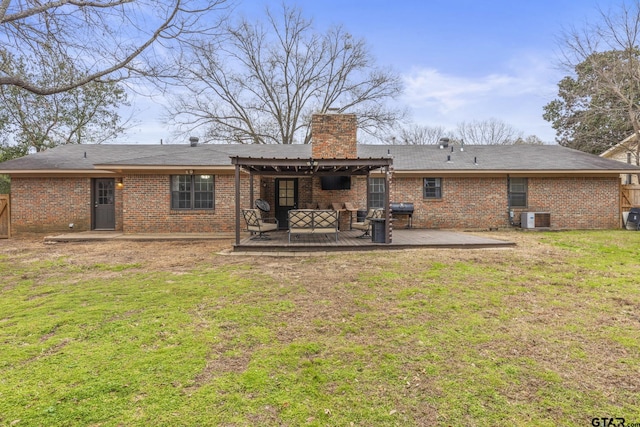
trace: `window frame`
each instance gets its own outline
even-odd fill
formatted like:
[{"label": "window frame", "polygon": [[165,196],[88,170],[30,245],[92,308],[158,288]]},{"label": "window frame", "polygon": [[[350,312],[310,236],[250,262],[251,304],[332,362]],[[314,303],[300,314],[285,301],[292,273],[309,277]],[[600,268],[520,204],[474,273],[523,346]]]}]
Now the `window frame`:
[{"label": "window frame", "polygon": [[[386,191],[385,178],[369,177],[368,182],[367,195],[367,199],[368,209],[376,208],[380,208],[384,209],[385,205]],[[380,188],[382,188],[382,191],[373,191]]]},{"label": "window frame", "polygon": [[[510,208],[528,208],[528,178],[524,177],[509,177],[508,194],[508,199]],[[524,204],[514,204],[514,195],[520,196],[524,200]],[[522,185],[522,191],[514,191],[514,179],[516,185]]]},{"label": "window frame", "polygon": [[[423,198],[429,200],[439,200],[443,198],[442,183],[442,178],[438,177],[423,177]],[[436,193],[433,195],[427,194],[427,189],[432,189]],[[428,180],[433,180],[433,185],[428,187]]]},{"label": "window frame", "polygon": [[[215,176],[208,174],[194,174],[190,175],[170,175],[170,206],[171,210],[184,211],[204,210],[209,211],[215,209]],[[204,177],[210,178],[210,182],[198,181]],[[178,188],[185,183],[188,188],[184,189]],[[202,190],[202,184],[211,188]],[[189,206],[182,206],[187,202]],[[176,184],[178,189],[173,190]]]}]

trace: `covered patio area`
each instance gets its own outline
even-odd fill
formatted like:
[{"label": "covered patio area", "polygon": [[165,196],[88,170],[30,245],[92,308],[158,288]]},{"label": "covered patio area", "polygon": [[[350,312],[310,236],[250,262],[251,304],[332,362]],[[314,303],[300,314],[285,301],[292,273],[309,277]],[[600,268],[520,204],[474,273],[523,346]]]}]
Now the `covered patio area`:
[{"label": "covered patio area", "polygon": [[[305,205],[317,206],[320,198],[334,193],[319,187],[319,180],[328,177],[345,177],[349,179],[354,176],[369,177],[372,171],[376,171],[384,176],[384,187],[389,190],[392,173],[393,158],[391,156],[380,158],[264,158],[250,157],[231,157],[232,163],[235,167],[235,248],[260,246],[258,242],[247,239],[241,239],[241,232],[248,229],[241,210],[254,208],[255,200],[255,178],[258,177],[262,183],[265,177],[278,181],[288,178],[295,178],[294,184],[286,189],[277,188],[274,192],[272,200],[280,212],[278,224],[284,239],[289,240],[286,231],[288,229],[287,212],[301,209]],[[384,223],[383,245],[390,244],[392,240],[391,214],[389,209],[385,209],[383,219]],[[323,234],[309,236],[296,236],[295,245],[305,240],[311,245],[323,245],[327,242],[323,238]],[[241,178],[242,174],[249,175],[248,206],[242,206]],[[351,201],[357,191],[349,187],[339,191],[341,200],[336,200],[342,204],[346,201]],[[304,179],[310,183],[303,196],[298,189],[298,181]],[[389,191],[385,191],[382,206],[389,206]],[[362,247],[362,243],[348,246]],[[347,224],[343,221],[343,231]],[[359,240],[354,238],[345,241]],[[307,211],[315,208],[306,208]],[[340,243],[334,239],[334,243]]]}]

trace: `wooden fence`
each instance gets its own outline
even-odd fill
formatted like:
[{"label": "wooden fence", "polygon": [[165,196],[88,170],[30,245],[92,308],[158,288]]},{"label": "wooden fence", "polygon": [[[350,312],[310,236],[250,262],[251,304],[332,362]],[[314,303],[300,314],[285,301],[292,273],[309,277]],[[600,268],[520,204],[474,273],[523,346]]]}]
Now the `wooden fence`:
[{"label": "wooden fence", "polygon": [[11,238],[10,225],[10,199],[9,195],[5,194],[0,194],[0,238]]},{"label": "wooden fence", "polygon": [[621,211],[628,211],[632,207],[640,207],[640,185],[621,185]]}]

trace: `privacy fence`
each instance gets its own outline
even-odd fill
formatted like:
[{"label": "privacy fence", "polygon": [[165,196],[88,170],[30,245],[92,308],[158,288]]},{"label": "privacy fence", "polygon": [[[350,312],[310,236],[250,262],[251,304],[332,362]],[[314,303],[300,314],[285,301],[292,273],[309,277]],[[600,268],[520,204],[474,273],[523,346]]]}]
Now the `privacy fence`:
[{"label": "privacy fence", "polygon": [[9,238],[11,233],[10,232],[10,198],[8,194],[0,194],[0,238]]}]

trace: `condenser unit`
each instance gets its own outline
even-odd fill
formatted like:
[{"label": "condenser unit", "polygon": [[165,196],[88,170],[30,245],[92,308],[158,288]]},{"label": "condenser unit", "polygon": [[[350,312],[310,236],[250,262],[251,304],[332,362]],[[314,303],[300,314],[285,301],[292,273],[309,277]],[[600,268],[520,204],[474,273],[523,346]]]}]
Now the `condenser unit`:
[{"label": "condenser unit", "polygon": [[527,229],[542,228],[548,228],[551,226],[550,221],[550,213],[546,212],[521,212],[521,228]]}]

